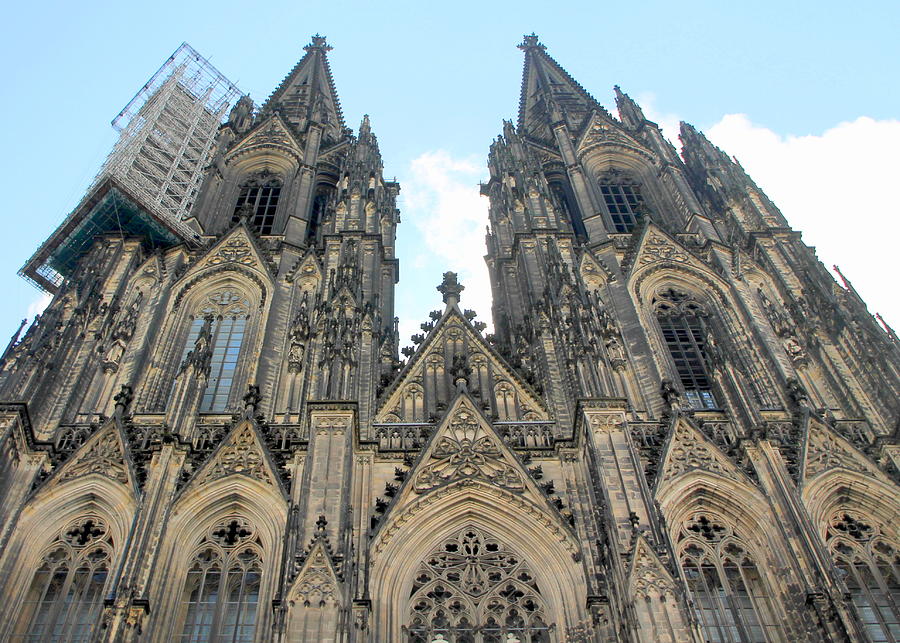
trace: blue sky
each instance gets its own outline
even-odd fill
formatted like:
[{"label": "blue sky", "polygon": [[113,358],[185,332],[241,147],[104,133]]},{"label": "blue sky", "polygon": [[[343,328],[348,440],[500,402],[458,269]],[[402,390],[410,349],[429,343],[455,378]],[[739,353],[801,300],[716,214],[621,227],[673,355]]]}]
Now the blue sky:
[{"label": "blue sky", "polygon": [[116,139],[109,122],[180,43],[186,40],[258,103],[265,98],[301,56],[311,34],[322,33],[334,47],[330,59],[347,124],[356,129],[363,113],[369,113],[385,159],[385,174],[402,182],[398,301],[403,343],[441,299],[433,289],[445,269],[459,270],[467,288],[462,301],[489,322],[486,275],[482,265],[485,204],[477,195],[477,183],[486,177],[486,150],[505,118],[516,118],[523,55],[516,47],[524,33],[537,32],[551,54],[596,98],[613,110],[612,86],[619,83],[670,135],[679,118],[693,123],[741,161],[828,265],[837,262],[871,305],[897,327],[900,319],[891,259],[900,211],[894,187],[900,176],[900,90],[896,81],[900,46],[900,3],[894,2],[803,2],[480,3],[362,2],[219,3],[158,1],[152,10],[144,3],[66,2],[18,3],[6,9],[0,32],[0,52],[5,63],[0,120],[5,125],[2,168],[7,248],[0,255],[0,283],[6,296],[0,317],[0,337],[13,333],[20,319],[36,309],[39,293],[15,274],[34,249],[76,204]]}]

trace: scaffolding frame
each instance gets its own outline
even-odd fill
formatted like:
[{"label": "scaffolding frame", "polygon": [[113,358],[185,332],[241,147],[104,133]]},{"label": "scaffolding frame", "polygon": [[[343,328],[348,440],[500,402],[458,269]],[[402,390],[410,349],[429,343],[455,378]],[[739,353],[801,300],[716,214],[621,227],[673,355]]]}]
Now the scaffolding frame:
[{"label": "scaffolding frame", "polygon": [[217,131],[231,105],[242,95],[241,91],[186,42],[178,48],[112,121],[113,126],[121,135],[94,182],[98,184],[109,174],[117,179],[157,214],[178,223],[186,218],[203,178],[203,171],[211,161]]},{"label": "scaffolding frame", "polygon": [[[204,171],[211,162],[218,129],[232,105],[243,93],[207,60],[185,42],[180,45],[111,122],[121,135],[85,194],[76,207],[24,265],[19,274],[41,289],[54,293],[90,246],[86,231],[92,231],[94,236],[111,232],[143,236],[150,230],[166,230],[168,234],[148,236],[154,247],[166,236],[176,242],[196,243],[199,239],[197,232],[185,222],[202,183]],[[123,194],[139,213],[122,220],[97,214],[104,209],[100,199]]]}]

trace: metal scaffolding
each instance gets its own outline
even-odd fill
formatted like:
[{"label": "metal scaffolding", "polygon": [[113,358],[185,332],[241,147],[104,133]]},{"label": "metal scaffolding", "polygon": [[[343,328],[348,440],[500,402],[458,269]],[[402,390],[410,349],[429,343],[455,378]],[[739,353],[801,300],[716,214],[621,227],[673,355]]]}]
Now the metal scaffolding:
[{"label": "metal scaffolding", "polygon": [[[115,232],[138,235],[150,229],[167,229],[177,241],[197,240],[197,233],[183,222],[192,206],[213,153],[217,130],[231,106],[241,95],[240,90],[188,44],[183,43],[111,122],[120,137],[81,202],[21,269],[21,275],[42,289],[54,292],[98,234]],[[115,205],[121,206],[123,195],[137,214],[123,219],[99,214],[110,210],[110,206],[97,199],[102,192],[103,198],[117,198]],[[160,235],[148,235],[154,244],[161,241]]]}]

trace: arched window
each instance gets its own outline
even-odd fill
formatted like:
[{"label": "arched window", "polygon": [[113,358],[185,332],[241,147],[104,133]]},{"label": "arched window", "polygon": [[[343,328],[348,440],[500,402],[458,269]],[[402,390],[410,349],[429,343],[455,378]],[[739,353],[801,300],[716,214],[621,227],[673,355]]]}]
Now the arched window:
[{"label": "arched window", "polygon": [[642,216],[644,203],[639,184],[625,174],[620,170],[613,168],[598,177],[600,192],[609,216],[612,232],[619,233],[627,233],[632,232],[638,220]]},{"label": "arched window", "polygon": [[194,315],[183,350],[181,363],[185,363],[192,350],[194,350],[201,333],[207,333],[211,353],[209,363],[209,376],[200,406],[200,412],[221,412],[226,410],[230,393],[232,389],[239,356],[249,316],[249,300],[233,289],[223,288],[212,293],[198,307]]},{"label": "arched window", "polygon": [[855,512],[842,509],[833,514],[828,522],[826,534],[826,542],[832,557],[848,588],[852,602],[867,634],[874,643],[888,642],[895,643],[900,642],[900,545],[886,537],[876,525]]},{"label": "arched window", "polygon": [[534,576],[524,561],[504,544],[480,530],[469,527],[449,539],[423,560],[416,574],[409,601],[408,641],[426,643],[441,639],[458,643],[502,643],[510,635],[524,643],[549,642],[550,627],[547,622],[544,604]]},{"label": "arched window", "polygon": [[254,639],[258,612],[262,562],[261,546],[252,524],[240,517],[230,517],[215,524],[207,533],[198,546],[188,568],[187,577],[181,597],[181,632],[179,640],[183,643],[201,643],[226,641],[230,643],[251,643]]},{"label": "arched window", "polygon": [[113,548],[106,522],[97,515],[81,516],[61,530],[42,558],[36,571],[27,594],[17,629],[11,640],[18,641],[65,643],[89,642],[97,629],[104,596],[104,589],[112,562]]},{"label": "arched window", "polygon": [[782,631],[774,612],[772,602],[755,561],[745,545],[730,528],[713,516],[705,513],[695,513],[684,522],[678,535],[677,550],[693,603],[705,640],[710,643],[764,643],[782,639]]},{"label": "arched window", "polygon": [[658,292],[653,301],[653,307],[665,343],[673,360],[676,372],[689,404],[695,409],[718,408],[712,390],[712,382],[707,370],[709,359],[707,343],[707,330],[704,319],[707,315],[703,307],[686,293],[671,288],[667,288]]},{"label": "arched window", "polygon": [[251,178],[241,187],[232,221],[237,222],[241,216],[247,216],[250,225],[261,235],[271,234],[275,219],[275,215],[282,185],[281,179],[265,172]]}]

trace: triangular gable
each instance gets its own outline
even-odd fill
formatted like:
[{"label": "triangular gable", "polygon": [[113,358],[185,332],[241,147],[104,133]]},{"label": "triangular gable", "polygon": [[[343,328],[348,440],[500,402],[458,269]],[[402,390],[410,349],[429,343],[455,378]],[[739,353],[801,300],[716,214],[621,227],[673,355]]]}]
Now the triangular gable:
[{"label": "triangular gable", "polygon": [[685,417],[678,417],[668,440],[662,461],[661,471],[655,488],[661,489],[664,484],[684,474],[697,470],[711,473],[743,483],[752,484],[746,474],[712,442]]},{"label": "triangular gable", "polygon": [[274,114],[264,119],[250,130],[230,147],[226,156],[227,161],[250,150],[262,148],[276,148],[302,162],[303,146],[289,127],[278,114]]},{"label": "triangular gable", "polygon": [[323,538],[317,537],[306,555],[288,594],[288,600],[292,603],[314,608],[324,606],[330,603],[341,603],[339,575]]},{"label": "triangular gable", "polygon": [[131,459],[126,440],[116,418],[110,418],[106,423],[82,444],[62,466],[44,483],[45,487],[63,483],[84,476],[93,474],[102,476],[129,487],[133,493],[137,493],[136,477],[131,465]]},{"label": "triangular gable", "polygon": [[539,488],[523,465],[479,410],[476,403],[466,393],[460,393],[452,404],[443,421],[431,437],[400,488],[388,514],[399,511],[417,498],[461,481],[476,481],[499,488],[511,493],[524,496],[547,512],[558,515],[557,511]]},{"label": "triangular gable", "polygon": [[275,487],[284,492],[277,470],[260,435],[256,426],[252,420],[243,420],[237,424],[212,453],[206,463],[199,468],[185,488],[200,486],[231,475],[242,475]]},{"label": "triangular gable", "polygon": [[627,584],[631,596],[643,597],[649,595],[652,589],[661,594],[675,594],[675,584],[672,576],[643,535],[638,535],[632,555]]},{"label": "triangular gable", "polygon": [[477,347],[478,352],[490,360],[493,372],[514,386],[523,406],[534,413],[538,419],[549,419],[549,415],[541,398],[515,372],[459,311],[455,304],[448,308],[388,389],[376,413],[376,422],[398,421],[391,418],[392,412],[398,405],[406,385],[413,383],[420,384],[424,379],[425,366],[435,346],[440,347],[448,333],[464,333],[470,346]]},{"label": "triangular gable", "polygon": [[206,251],[188,270],[181,280],[189,279],[197,273],[210,268],[217,268],[231,266],[248,268],[267,275],[271,275],[271,267],[268,260],[259,247],[253,234],[242,221],[238,223]]},{"label": "triangular gable", "polygon": [[681,264],[691,266],[705,273],[712,274],[709,267],[685,248],[682,244],[667,233],[654,223],[648,223],[644,229],[641,238],[634,251],[630,262],[626,259],[630,266],[629,271],[632,275],[642,268],[658,263]]},{"label": "triangular gable", "polygon": [[315,289],[315,287],[323,278],[323,270],[317,253],[314,248],[309,248],[304,255],[300,258],[286,275],[285,278],[289,283],[294,282],[303,290]]},{"label": "triangular gable", "polygon": [[836,433],[826,425],[814,417],[810,417],[803,452],[803,460],[801,485],[828,471],[838,468],[858,472],[887,481],[887,477],[867,457],[848,441]]},{"label": "triangular gable", "polygon": [[612,146],[629,149],[650,160],[654,160],[655,156],[648,148],[628,133],[621,125],[610,118],[595,111],[578,138],[575,145],[576,153],[581,154],[594,147]]},{"label": "triangular gable", "polygon": [[581,255],[578,268],[582,281],[589,290],[598,290],[610,282],[615,281],[615,275],[608,269],[604,263],[600,260],[588,249],[584,249]]}]

